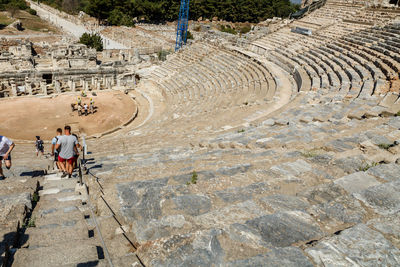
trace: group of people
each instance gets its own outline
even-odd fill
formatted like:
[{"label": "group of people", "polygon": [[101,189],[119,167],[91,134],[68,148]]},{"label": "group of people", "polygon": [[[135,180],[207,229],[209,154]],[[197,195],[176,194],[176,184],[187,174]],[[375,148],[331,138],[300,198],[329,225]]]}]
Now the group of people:
[{"label": "group of people", "polygon": [[77,110],[78,112],[78,116],[83,116],[81,115],[87,116],[90,112],[90,114],[94,114],[96,112],[93,98],[90,98],[89,106],[87,103],[82,103],[82,101],[81,97],[78,97],[76,104],[71,104],[72,109],[73,111]]},{"label": "group of people", "polygon": [[[61,177],[63,178],[67,176],[71,179],[73,171],[77,165],[77,161],[79,156],[79,151],[83,149],[83,148],[79,143],[77,135],[73,134],[71,131],[71,127],[68,125],[64,127],[64,135],[62,129],[58,128],[56,132],[56,136],[52,139],[51,144],[51,154],[54,158],[57,167],[62,173]],[[12,165],[11,158],[11,153],[15,146],[15,145],[11,140],[4,136],[0,136],[0,180],[3,180],[5,177],[3,171],[2,165],[4,161],[6,169],[10,169]],[[38,157],[40,152],[44,156],[44,142],[40,138],[40,136],[36,136],[36,140],[35,144],[36,150],[36,154]]]}]

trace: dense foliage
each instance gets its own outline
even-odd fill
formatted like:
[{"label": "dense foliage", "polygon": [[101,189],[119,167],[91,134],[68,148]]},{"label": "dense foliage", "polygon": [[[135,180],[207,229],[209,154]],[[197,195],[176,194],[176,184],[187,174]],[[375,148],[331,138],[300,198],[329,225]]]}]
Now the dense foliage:
[{"label": "dense foliage", "polygon": [[36,11],[30,8],[24,0],[0,0],[0,11],[8,11],[11,17],[14,17],[19,11],[20,10],[25,10],[31,14],[32,15],[36,15]]},{"label": "dense foliage", "polygon": [[28,7],[25,1],[23,0],[0,0],[0,10],[4,11],[5,10],[10,9],[8,8],[14,7],[18,9],[23,10],[27,9]]},{"label": "dense foliage", "polygon": [[79,42],[91,48],[95,48],[97,52],[98,51],[102,51],[103,49],[103,41],[100,35],[97,34],[85,33],[80,37],[80,41]]},{"label": "dense foliage", "polygon": [[[41,1],[71,13],[77,13],[78,10],[82,10],[96,18],[114,25],[131,25],[133,18],[143,19],[148,21],[155,22],[173,21],[177,19],[179,10],[180,0],[43,0]],[[280,17],[285,17],[294,12],[298,9],[298,5],[293,4],[288,0],[191,0],[190,5],[190,19],[196,20],[200,18],[207,19],[212,19],[215,17],[228,21],[237,22],[258,22],[275,16]]]}]

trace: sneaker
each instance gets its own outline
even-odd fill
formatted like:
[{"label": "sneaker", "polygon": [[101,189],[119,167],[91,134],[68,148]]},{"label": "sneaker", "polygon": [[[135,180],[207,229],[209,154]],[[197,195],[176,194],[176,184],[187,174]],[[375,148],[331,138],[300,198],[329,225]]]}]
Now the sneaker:
[{"label": "sneaker", "polygon": [[72,174],[70,174],[69,173],[68,178],[72,178]]},{"label": "sneaker", "polygon": [[62,173],[61,178],[65,178],[67,175],[66,171],[65,173],[64,171],[63,174]]},{"label": "sneaker", "polygon": [[4,176],[0,176],[0,180],[3,180],[7,177]]}]

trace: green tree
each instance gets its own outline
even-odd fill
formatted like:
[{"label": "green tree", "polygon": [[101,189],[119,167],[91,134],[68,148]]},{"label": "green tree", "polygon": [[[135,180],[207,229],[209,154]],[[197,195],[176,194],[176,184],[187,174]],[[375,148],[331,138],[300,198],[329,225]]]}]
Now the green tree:
[{"label": "green tree", "polygon": [[[118,25],[129,25],[129,21],[134,17],[143,18],[151,22],[177,21],[180,2],[179,0],[41,0],[45,3],[71,13],[77,13],[80,9],[101,21],[107,20],[109,24]],[[291,0],[190,0],[190,19],[196,20],[201,17],[204,19],[211,19],[215,17],[228,21],[235,22],[250,22],[255,23],[275,16],[282,17],[286,17],[290,14],[298,10],[299,6],[291,3]],[[23,0],[0,0],[0,3],[13,1],[24,2]]]},{"label": "green tree", "polygon": [[12,3],[7,4],[6,7],[7,12],[10,14],[11,18],[14,18],[16,14],[17,14],[19,10],[18,6],[11,2]]},{"label": "green tree", "polygon": [[107,19],[110,13],[113,9],[112,5],[112,1],[106,0],[89,0],[89,2],[86,8],[86,13],[98,19],[99,22],[103,20]]},{"label": "green tree", "polygon": [[129,26],[134,26],[133,19],[128,15],[120,10],[116,9],[115,9],[111,11],[109,16],[107,20],[110,24],[114,25],[118,25],[118,26],[122,25]]},{"label": "green tree", "polygon": [[91,48],[95,48],[97,52],[98,51],[102,51],[103,49],[103,41],[100,35],[98,34],[84,33],[80,38],[79,42]]}]

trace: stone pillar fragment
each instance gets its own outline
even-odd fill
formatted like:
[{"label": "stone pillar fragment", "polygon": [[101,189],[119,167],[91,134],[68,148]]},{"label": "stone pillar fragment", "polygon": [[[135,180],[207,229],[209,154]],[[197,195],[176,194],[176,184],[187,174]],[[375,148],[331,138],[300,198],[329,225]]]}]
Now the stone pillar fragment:
[{"label": "stone pillar fragment", "polygon": [[26,77],[25,80],[25,92],[30,95],[32,95],[32,84],[28,77]]},{"label": "stone pillar fragment", "polygon": [[46,81],[41,81],[40,84],[40,86],[42,94],[47,95],[47,85]]},{"label": "stone pillar fragment", "polygon": [[71,91],[74,92],[75,92],[76,88],[75,89],[76,86],[75,81],[71,79],[68,80],[68,85]]},{"label": "stone pillar fragment", "polygon": [[26,93],[29,93],[27,94],[32,95],[32,84],[28,81],[25,82]]},{"label": "stone pillar fragment", "polygon": [[13,96],[17,96],[17,87],[15,83],[13,81],[11,84],[11,95]]},{"label": "stone pillar fragment", "polygon": [[61,86],[60,81],[56,80],[54,82],[55,90],[57,93],[61,93]]}]

